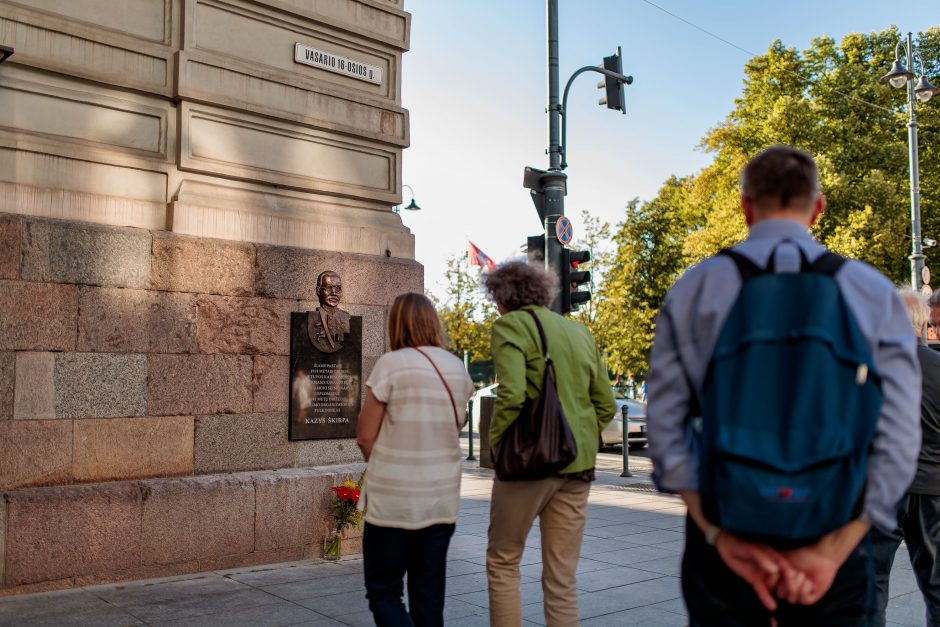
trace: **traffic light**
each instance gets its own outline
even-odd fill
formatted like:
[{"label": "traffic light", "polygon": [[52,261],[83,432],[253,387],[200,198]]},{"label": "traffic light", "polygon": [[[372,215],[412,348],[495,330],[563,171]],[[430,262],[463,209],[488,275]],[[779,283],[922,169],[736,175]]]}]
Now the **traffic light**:
[{"label": "traffic light", "polygon": [[[599,100],[599,105],[605,105],[610,109],[618,110],[625,114],[625,97],[624,82],[618,79],[605,75],[604,80],[598,83],[598,88],[606,90],[605,96]],[[618,46],[616,55],[604,57],[603,64],[604,69],[609,70],[618,74],[622,75],[622,65],[621,48]]]},{"label": "traffic light", "polygon": [[590,251],[576,251],[564,249],[562,253],[562,266],[561,270],[562,280],[561,290],[562,294],[562,314],[568,313],[577,309],[580,305],[589,301],[592,295],[590,290],[581,290],[580,287],[590,282],[591,278],[591,272],[584,270],[580,270],[580,265],[589,262],[591,258]]}]

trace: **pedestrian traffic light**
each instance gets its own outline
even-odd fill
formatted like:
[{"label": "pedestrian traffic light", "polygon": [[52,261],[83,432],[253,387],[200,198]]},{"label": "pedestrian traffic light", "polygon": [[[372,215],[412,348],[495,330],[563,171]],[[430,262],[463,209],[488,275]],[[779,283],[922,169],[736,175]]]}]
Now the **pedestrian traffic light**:
[{"label": "pedestrian traffic light", "polygon": [[580,305],[589,301],[592,295],[590,290],[581,290],[580,287],[590,282],[591,278],[591,272],[579,269],[581,265],[589,262],[591,258],[590,251],[576,251],[564,249],[562,253],[562,314],[577,310]]},{"label": "pedestrian traffic light", "polygon": [[[605,96],[599,100],[599,105],[605,105],[610,109],[618,110],[625,114],[625,97],[624,82],[618,79],[605,75],[604,80],[598,83],[598,89],[605,89]],[[622,66],[621,47],[618,46],[616,55],[604,57],[603,64],[604,69],[614,72],[618,74],[622,75]]]}]

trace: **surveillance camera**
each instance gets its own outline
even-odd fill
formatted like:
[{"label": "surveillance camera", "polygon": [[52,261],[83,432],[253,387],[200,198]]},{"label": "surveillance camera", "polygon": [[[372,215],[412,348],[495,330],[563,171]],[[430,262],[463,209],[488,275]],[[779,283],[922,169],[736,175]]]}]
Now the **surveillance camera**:
[{"label": "surveillance camera", "polygon": [[929,238],[922,238],[922,243],[924,247],[928,248],[933,247],[937,245],[937,240]]}]

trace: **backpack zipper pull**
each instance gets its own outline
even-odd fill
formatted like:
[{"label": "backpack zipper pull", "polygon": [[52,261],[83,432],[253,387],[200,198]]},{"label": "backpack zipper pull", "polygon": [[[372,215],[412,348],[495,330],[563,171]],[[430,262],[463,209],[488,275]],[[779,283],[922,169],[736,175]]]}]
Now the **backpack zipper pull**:
[{"label": "backpack zipper pull", "polygon": [[859,364],[856,372],[855,383],[860,386],[865,384],[867,380],[869,370],[867,364]]}]

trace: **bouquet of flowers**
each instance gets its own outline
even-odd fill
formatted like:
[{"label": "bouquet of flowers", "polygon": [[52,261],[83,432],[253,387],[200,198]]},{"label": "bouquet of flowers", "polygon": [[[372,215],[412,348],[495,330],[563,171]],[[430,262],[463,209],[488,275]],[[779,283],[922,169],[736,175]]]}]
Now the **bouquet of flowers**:
[{"label": "bouquet of flowers", "polygon": [[363,513],[357,508],[365,473],[364,471],[357,482],[347,481],[341,485],[332,487],[333,499],[331,506],[331,511],[335,527],[328,533],[324,543],[324,559],[339,559],[341,551],[341,541],[343,533],[349,527],[359,528],[361,524]]}]

